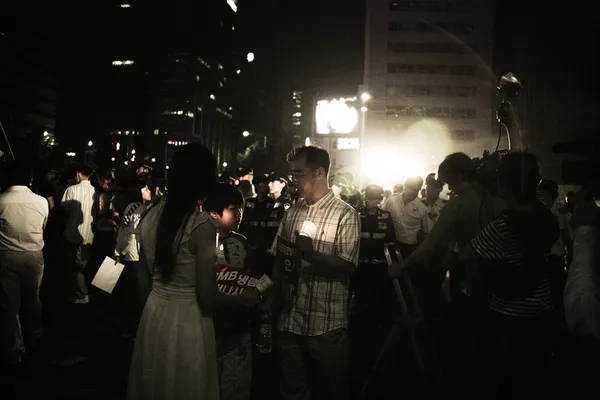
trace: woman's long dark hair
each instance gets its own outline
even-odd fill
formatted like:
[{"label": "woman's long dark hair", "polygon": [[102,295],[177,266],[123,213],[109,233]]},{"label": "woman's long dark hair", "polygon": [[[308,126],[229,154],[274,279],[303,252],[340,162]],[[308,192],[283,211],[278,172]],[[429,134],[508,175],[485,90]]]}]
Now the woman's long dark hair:
[{"label": "woman's long dark hair", "polygon": [[155,260],[156,267],[161,274],[163,281],[168,281],[173,273],[175,261],[175,256],[179,246],[176,242],[180,228],[184,227],[199,202],[204,200],[208,194],[214,187],[217,181],[217,165],[215,157],[204,145],[193,143],[180,148],[174,156],[169,168],[168,181],[168,192],[158,226]]}]

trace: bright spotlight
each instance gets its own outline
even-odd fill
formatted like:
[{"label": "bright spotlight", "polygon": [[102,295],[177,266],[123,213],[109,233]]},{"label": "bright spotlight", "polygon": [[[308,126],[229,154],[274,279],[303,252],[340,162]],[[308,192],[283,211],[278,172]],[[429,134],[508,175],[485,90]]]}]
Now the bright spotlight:
[{"label": "bright spotlight", "polygon": [[247,131],[243,131],[242,135],[244,136],[242,137],[247,137],[251,134]]},{"label": "bright spotlight", "polygon": [[363,102],[367,102],[368,101],[372,98],[370,94],[366,92],[365,92],[361,94],[361,99]]},{"label": "bright spotlight", "polygon": [[242,71],[238,69],[236,72],[236,74],[240,74],[241,72]]},{"label": "bright spotlight", "polygon": [[46,131],[44,131],[43,134],[44,137],[46,137],[50,134]]},{"label": "bright spotlight", "polygon": [[132,149],[131,152],[132,156],[134,154],[136,154],[136,150],[134,149]]},{"label": "bright spotlight", "polygon": [[91,141],[88,141],[88,145],[89,147],[93,146],[94,142],[93,144],[93,141],[89,140]]},{"label": "bright spotlight", "polygon": [[111,157],[111,161],[114,162],[115,161],[115,157]]},{"label": "bright spotlight", "polygon": [[250,63],[254,61],[255,57],[255,56],[253,52],[249,52],[247,55],[247,61]]},{"label": "bright spotlight", "polygon": [[227,162],[223,162],[222,166],[224,167],[224,168],[228,166],[228,163]]},{"label": "bright spotlight", "polygon": [[151,160],[152,163],[155,163],[156,162],[156,158],[153,157]]},{"label": "bright spotlight", "polygon": [[361,169],[365,182],[381,185],[386,188],[392,188],[395,184],[402,183],[408,178],[418,176],[424,178],[428,172],[425,163],[418,157],[411,153],[401,154],[400,149],[391,147],[380,147],[367,150],[363,154],[361,162]]}]

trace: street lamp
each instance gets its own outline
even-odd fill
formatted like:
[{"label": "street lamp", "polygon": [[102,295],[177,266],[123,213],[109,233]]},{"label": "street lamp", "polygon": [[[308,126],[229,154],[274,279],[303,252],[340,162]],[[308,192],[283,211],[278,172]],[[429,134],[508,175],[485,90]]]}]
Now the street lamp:
[{"label": "street lamp", "polygon": [[366,92],[362,92],[360,96],[362,105],[360,111],[361,109],[361,124],[360,128],[359,151],[359,164],[361,167],[360,181],[361,187],[366,184],[363,171],[362,165],[363,161],[365,144],[365,140],[366,120],[368,108],[367,107],[367,103],[372,97],[370,93]]},{"label": "street lamp", "polygon": [[223,162],[222,166],[225,168],[229,165],[228,164],[227,162]]},{"label": "street lamp", "polygon": [[44,137],[47,137],[49,135],[48,131],[44,131],[43,134]]},{"label": "street lamp", "polygon": [[243,131],[242,136],[245,137],[249,137],[250,135],[251,134],[247,131]]},{"label": "street lamp", "polygon": [[250,63],[254,61],[255,57],[255,56],[253,52],[249,52],[247,55],[247,61]]},{"label": "street lamp", "polygon": [[134,149],[132,149],[131,152],[132,156],[134,154],[136,154],[136,150]]},{"label": "street lamp", "polygon": [[91,141],[88,141],[88,145],[89,147],[93,146],[94,142],[93,144],[93,141],[89,140]]}]

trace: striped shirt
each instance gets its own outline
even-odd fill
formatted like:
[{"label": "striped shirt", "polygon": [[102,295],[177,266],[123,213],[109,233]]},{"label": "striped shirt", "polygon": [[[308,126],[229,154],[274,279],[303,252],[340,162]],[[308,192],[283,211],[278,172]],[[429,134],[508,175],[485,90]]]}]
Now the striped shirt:
[{"label": "striped shirt", "polygon": [[[357,266],[358,261],[360,241],[360,220],[357,211],[342,200],[335,197],[331,189],[326,195],[310,207],[303,199],[291,206],[284,216],[271,250],[274,256],[277,251],[277,241],[279,237],[294,244],[296,237],[295,232],[300,231],[304,221],[312,221],[317,228],[313,243],[315,252],[336,256]],[[307,336],[317,336],[346,326],[349,295],[348,289],[349,279],[342,279],[317,277],[301,269],[295,293],[288,301],[292,304],[285,304],[278,323],[279,330]],[[302,266],[310,266],[308,262],[302,261]]]},{"label": "striped shirt", "polygon": [[[548,254],[557,233],[556,224],[552,225],[552,215],[533,215],[529,213],[506,210],[493,221],[488,224],[476,237],[471,240],[471,246],[482,259],[496,263],[497,268],[508,267],[532,268],[528,263],[531,258],[526,257],[531,253],[532,242],[530,238],[537,236],[535,243],[544,243],[536,251],[539,255],[540,260]],[[490,308],[495,311],[507,315],[521,317],[535,317],[543,315],[552,310],[554,306],[549,278],[546,273],[541,273],[541,278],[536,287],[525,295],[518,296],[495,292],[490,293]],[[521,223],[527,221],[534,221],[534,224]],[[536,218],[543,218],[546,220],[540,220]]]},{"label": "striped shirt", "polygon": [[122,257],[124,261],[139,261],[139,253],[140,247],[135,234],[135,230],[139,223],[143,214],[147,208],[146,206],[139,202],[135,202],[129,204],[125,210],[117,234],[115,249],[115,256]]},{"label": "striped shirt", "polygon": [[68,187],[65,192],[62,199],[61,206],[67,210],[69,214],[64,233],[65,240],[75,244],[90,245],[93,243],[94,235],[92,228],[94,218],[93,211],[97,198],[97,194],[95,189],[91,184],[89,180],[84,180],[79,183]]}]

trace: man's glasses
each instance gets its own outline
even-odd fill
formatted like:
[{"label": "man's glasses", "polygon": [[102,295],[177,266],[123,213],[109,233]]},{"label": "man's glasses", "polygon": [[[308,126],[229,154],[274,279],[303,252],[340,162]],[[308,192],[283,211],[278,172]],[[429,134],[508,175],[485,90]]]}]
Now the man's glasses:
[{"label": "man's glasses", "polygon": [[293,182],[296,182],[301,179],[308,177],[313,174],[314,170],[304,171],[299,170],[295,171],[291,171],[291,177]]}]

